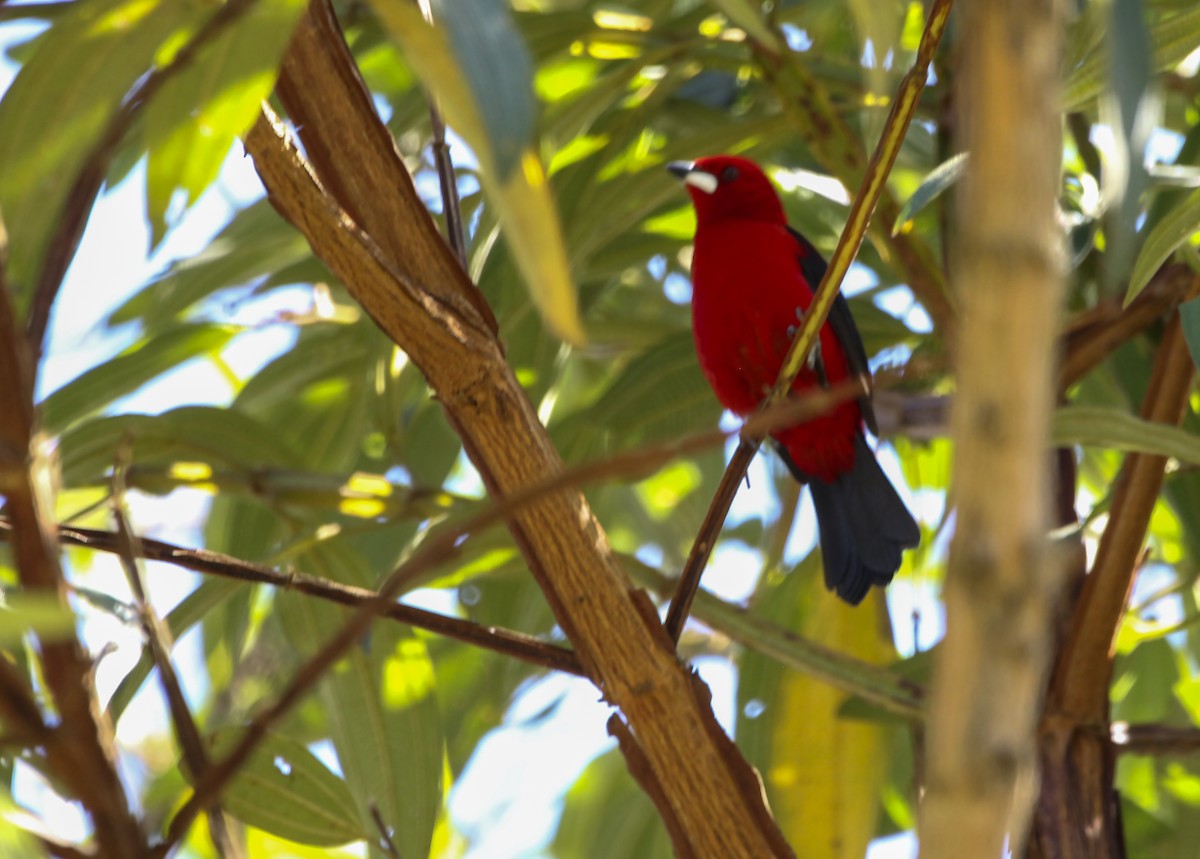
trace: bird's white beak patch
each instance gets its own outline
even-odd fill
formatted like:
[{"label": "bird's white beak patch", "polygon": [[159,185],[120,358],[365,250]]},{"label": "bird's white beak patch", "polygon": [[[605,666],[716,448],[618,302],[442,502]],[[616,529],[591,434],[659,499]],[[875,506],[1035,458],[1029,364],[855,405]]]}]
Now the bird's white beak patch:
[{"label": "bird's white beak patch", "polygon": [[695,167],[694,162],[682,161],[673,161],[666,165],[667,170],[685,184],[711,195],[716,191],[719,184],[717,177]]},{"label": "bird's white beak patch", "polygon": [[685,184],[698,189],[707,194],[712,194],[717,190],[719,182],[716,176],[701,170],[691,170],[681,179]]}]

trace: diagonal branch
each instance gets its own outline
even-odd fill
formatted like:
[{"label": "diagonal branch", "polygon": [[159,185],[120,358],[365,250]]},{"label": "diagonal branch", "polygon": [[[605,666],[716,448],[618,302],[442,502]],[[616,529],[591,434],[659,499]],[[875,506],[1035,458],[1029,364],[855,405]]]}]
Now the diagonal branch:
[{"label": "diagonal branch", "polygon": [[[1043,778],[1034,838],[1043,856],[1121,857],[1124,853],[1120,840],[1119,810],[1114,801],[1113,781],[1121,737],[1130,733],[1108,725],[1113,646],[1139,562],[1151,516],[1164,480],[1165,457],[1136,453],[1127,455],[1117,482],[1106,528],[1099,544],[1091,572],[1085,577],[1081,593],[1072,613],[1066,639],[1058,655],[1043,716],[1041,747]],[[1184,415],[1195,372],[1177,313],[1171,320],[1160,343],[1141,412],[1143,419],[1173,425]]]},{"label": "diagonal branch", "polygon": [[[822,167],[850,187],[858,182],[861,196],[873,172],[877,172],[880,149],[894,145],[897,152],[903,140],[945,26],[952,3],[939,0],[928,8],[926,26],[914,65],[902,82],[873,157],[868,164],[862,141],[836,107],[801,56],[788,50],[777,54],[758,47],[756,54],[765,79],[779,95],[784,109]],[[910,232],[893,230],[901,208],[886,188],[880,187],[870,209],[878,208],[881,249],[891,249],[915,294],[926,308],[939,331],[948,336],[953,332],[956,311],[943,273],[926,245],[917,241]],[[878,177],[882,185],[890,171],[891,161]],[[894,124],[900,112],[909,114],[901,126]],[[863,240],[860,234],[854,248]]]},{"label": "diagonal branch", "polygon": [[[55,732],[53,748],[61,765],[55,767],[55,773],[91,815],[97,847],[105,855],[128,857],[144,856],[145,842],[138,820],[132,815],[122,782],[118,776],[111,727],[101,713],[94,694],[90,661],[79,641],[73,635],[64,640],[39,642],[44,683],[52,694],[61,722],[71,728]],[[39,492],[34,472],[39,466],[34,452],[33,361],[26,339],[21,336],[11,302],[11,294],[3,276],[4,236],[0,229],[0,381],[0,486],[13,527],[13,553],[22,586],[55,597],[66,607],[66,589],[46,511],[48,500]],[[21,706],[23,721],[32,722],[27,702]],[[8,677],[7,687],[16,687],[15,677]]]},{"label": "diagonal branch", "polygon": [[[137,559],[139,555],[138,540],[130,527],[125,507],[125,483],[126,461],[119,461],[113,472],[111,501],[116,527],[115,537],[117,555],[133,595],[151,658],[158,674],[176,738],[182,752],[185,765],[192,774],[200,774],[209,768],[209,761],[200,732],[184,697],[181,684],[171,660],[170,634],[149,602]],[[241,856],[241,851],[231,838],[225,818],[219,806],[215,803],[206,810],[211,841],[219,859],[236,859]],[[127,460],[129,449],[124,445],[118,455],[120,460]]]}]

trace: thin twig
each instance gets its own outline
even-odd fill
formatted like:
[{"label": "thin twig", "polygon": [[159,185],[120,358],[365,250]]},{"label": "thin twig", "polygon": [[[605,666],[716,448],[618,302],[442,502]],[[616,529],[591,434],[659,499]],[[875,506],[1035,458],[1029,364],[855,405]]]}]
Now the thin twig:
[{"label": "thin twig", "polygon": [[222,4],[197,32],[178,52],[169,63],[145,76],[127,94],[101,134],[93,144],[64,202],[39,273],[27,320],[26,332],[35,361],[40,361],[51,310],[61,287],[62,281],[77,249],[89,216],[113,158],[145,105],[173,77],[190,65],[200,50],[250,9],[257,0],[230,0]]},{"label": "thin twig", "polygon": [[[433,93],[427,90],[432,136],[431,146],[439,179],[447,239],[464,270],[468,270],[468,258],[461,207],[452,155],[446,139],[446,126]],[[434,22],[430,0],[418,0],[418,5],[425,20],[432,26]]]},{"label": "thin twig", "polygon": [[[889,669],[831,649],[763,618],[744,608],[729,604],[701,590],[695,597],[695,617],[710,627],[745,647],[770,658],[785,667],[808,675],[906,720],[918,722],[925,718],[924,690],[921,685],[900,676]],[[625,561],[626,568],[638,584],[662,594],[670,593],[673,584],[658,571],[629,556]]]},{"label": "thin twig", "polygon": [[[113,470],[111,493],[111,505],[116,528],[116,553],[133,595],[151,658],[157,670],[176,738],[182,752],[184,763],[195,779],[209,768],[209,761],[200,732],[184,697],[181,684],[172,664],[170,634],[150,604],[137,560],[140,555],[137,538],[130,526],[125,508],[125,476],[131,451],[128,443],[118,449],[118,460]],[[231,838],[225,818],[219,806],[214,803],[206,810],[211,840],[217,855],[225,859],[235,859],[242,854]]]},{"label": "thin twig", "polygon": [[[946,26],[953,0],[936,0],[931,9],[914,64],[902,81],[879,142],[856,195],[845,226],[825,274],[784,361],[776,384],[760,408],[768,408],[786,396],[812,348],[839,291],[841,283],[860,246],[916,109],[918,98],[927,80],[929,66]],[[725,472],[686,562],[665,623],[668,634],[677,642],[687,616],[688,609],[739,485],[762,440],[761,436],[744,436]]]},{"label": "thin twig", "polygon": [[[294,571],[284,572],[208,550],[188,549],[148,538],[141,538],[139,542],[140,557],[171,564],[196,572],[249,583],[265,584],[349,606],[359,605],[375,596],[373,591]],[[550,669],[580,675],[582,671],[572,651],[517,632],[485,626],[396,602],[383,614],[390,619]],[[105,552],[117,552],[116,534],[107,531],[61,526],[58,537],[63,543]],[[6,523],[0,520],[0,539],[4,539],[8,531]]]},{"label": "thin twig", "polygon": [[[140,538],[137,549],[139,557],[169,563],[197,572],[246,582],[267,584],[347,605],[359,605],[376,595],[372,591],[293,571],[284,572],[208,550],[188,549],[154,539]],[[573,652],[518,632],[480,625],[396,602],[384,614],[391,619],[554,670],[580,675],[584,674]],[[606,479],[638,477],[649,474],[675,458],[719,445],[731,434],[714,429],[673,442],[635,450],[565,471],[546,491]],[[787,402],[752,418],[745,427],[756,432],[787,425],[804,415],[811,416],[861,392],[852,381],[805,399]],[[57,534],[61,542],[107,552],[119,552],[118,535],[107,531],[61,525]],[[11,529],[8,523],[0,519],[0,540],[8,539]]]},{"label": "thin twig", "polygon": [[394,840],[391,828],[386,823],[376,803],[373,801],[369,803],[369,812],[380,836],[379,843],[387,855],[395,859],[401,859],[401,854]]},{"label": "thin twig", "polygon": [[1110,727],[1110,736],[1115,749],[1119,754],[1166,756],[1192,754],[1200,750],[1200,729],[1190,726],[1179,726],[1155,724],[1131,724],[1123,722],[1114,722]]},{"label": "thin twig", "polygon": [[[911,113],[916,108],[915,99],[926,82],[929,67],[948,16],[950,2],[929,9],[926,27],[913,70],[921,72],[919,80],[910,73],[901,84],[872,161],[864,166],[865,150],[859,135],[830,98],[824,87],[801,55],[790,51],[776,53],[751,42],[764,77],[777,94],[784,108],[826,171],[842,179],[848,186],[871,174],[880,151],[893,131],[900,130],[893,142],[898,146],[905,136],[911,115],[898,130],[893,124],[898,108]],[[948,289],[945,276],[925,244],[919,242],[911,231],[894,229],[900,206],[885,188],[880,188],[876,211],[881,223],[877,234],[881,243],[905,273],[907,281],[943,336],[951,335],[955,322],[954,298]],[[901,103],[911,94],[915,102],[902,108]],[[860,185],[860,197],[866,178]]]}]

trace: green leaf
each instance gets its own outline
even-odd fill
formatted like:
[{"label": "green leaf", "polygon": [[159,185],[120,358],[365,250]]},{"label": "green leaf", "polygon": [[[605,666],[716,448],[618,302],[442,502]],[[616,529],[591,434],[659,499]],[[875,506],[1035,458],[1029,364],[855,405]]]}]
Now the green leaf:
[{"label": "green leaf", "polygon": [[[395,624],[376,624],[365,643],[355,648],[321,681],[320,692],[332,739],[364,827],[370,825],[369,805],[375,804],[391,828],[401,856],[427,856],[442,795],[443,744],[435,692],[433,668],[422,640]],[[301,657],[309,655],[336,630],[346,615],[346,609],[287,592],[277,595],[276,608],[290,642]],[[296,559],[302,568],[335,581],[369,587],[372,583],[360,557],[345,546],[325,543]]]},{"label": "green leaf", "polygon": [[260,0],[202,49],[186,68],[171,78],[151,102],[147,111],[146,130],[149,155],[147,174],[147,208],[152,229],[152,243],[157,245],[165,233],[167,212],[176,190],[183,190],[185,206],[195,201],[214,180],[234,140],[246,131],[260,111],[260,102],[270,94],[277,76],[278,66],[297,19],[306,6],[303,0]]},{"label": "green leaf", "polygon": [[1143,290],[1157,271],[1176,250],[1200,230],[1200,191],[1195,191],[1187,196],[1182,202],[1164,216],[1148,234],[1134,264],[1125,301],[1126,307]]},{"label": "green leaf", "polygon": [[1053,417],[1052,442],[1054,446],[1075,445],[1092,445],[1124,451],[1172,457],[1182,462],[1200,464],[1200,437],[1179,427],[1144,420],[1119,409],[1087,406],[1069,406],[1058,409]]},{"label": "green leaf", "polygon": [[[172,639],[177,640],[235,592],[246,587],[245,583],[227,579],[207,578],[167,614],[165,620]],[[153,660],[147,649],[143,648],[142,654],[138,661],[118,685],[108,703],[106,710],[111,721],[116,725],[127,707],[154,669]]]},{"label": "green leaf", "polygon": [[1187,346],[1195,366],[1200,367],[1200,297],[1183,303],[1179,308],[1180,319]]},{"label": "green leaf", "polygon": [[[242,822],[283,838],[303,844],[331,847],[367,837],[360,821],[350,789],[344,781],[332,772],[304,746],[278,734],[269,734],[258,746],[221,794],[221,807]],[[240,727],[217,730],[208,737],[211,759],[217,759],[230,751],[242,737]]]},{"label": "green leaf", "polygon": [[67,638],[74,632],[75,616],[71,610],[56,597],[35,593],[6,592],[0,598],[0,645],[8,648],[19,647],[24,637],[31,633],[43,640],[51,640]]},{"label": "green leaf", "polygon": [[264,198],[239,212],[202,253],[174,264],[165,274],[153,281],[115,310],[106,321],[111,326],[139,320],[149,329],[162,327],[203,299],[219,290],[245,285],[311,258],[311,251],[304,237],[278,215]]},{"label": "green leaf", "polygon": [[562,815],[553,845],[553,855],[559,859],[667,859],[674,855],[669,837],[653,805],[629,776],[624,758],[618,750],[611,750],[593,760],[567,792]]},{"label": "green leaf", "polygon": [[210,4],[140,0],[96,0],[73,4],[36,43],[36,49],[0,102],[0,208],[9,232],[8,277],[21,291],[30,289],[41,268],[49,237],[61,217],[63,204],[87,156],[128,90],[153,66],[163,44],[175,34],[192,30],[214,8]]},{"label": "green leaf", "polygon": [[965,172],[969,158],[968,153],[959,153],[946,160],[927,174],[913,194],[903,203],[897,216],[893,228],[893,235],[897,235],[911,226],[911,219],[958,181]]},{"label": "green leaf", "polygon": [[630,361],[592,405],[565,418],[552,426],[552,434],[567,460],[576,461],[597,457],[611,437],[623,448],[643,442],[652,442],[710,428],[716,424],[721,409],[699,369],[690,332],[681,332],[662,341]]},{"label": "green leaf", "polygon": [[1112,149],[1102,177],[1105,198],[1117,203],[1108,213],[1105,277],[1110,285],[1124,280],[1130,266],[1143,194],[1148,180],[1144,156],[1151,131],[1157,120],[1161,99],[1152,85],[1151,59],[1146,23],[1146,12],[1140,0],[1113,0],[1108,34],[1109,52],[1109,92],[1102,102],[1102,118],[1115,113],[1110,125],[1116,142]]},{"label": "green leaf", "polygon": [[783,50],[777,35],[763,19],[761,4],[745,0],[713,0],[713,5],[727,16],[734,24],[742,29],[754,40],[773,53],[778,54]]},{"label": "green leaf", "polygon": [[[839,713],[848,695],[814,676],[790,671],[769,657],[746,648],[741,655],[738,703],[737,742],[761,773],[775,818],[791,843],[806,843],[811,855],[842,859],[863,856],[876,828],[879,808],[878,793],[886,780],[895,732],[882,724],[846,719]],[[772,577],[778,584],[767,593],[758,593],[759,612],[785,627],[847,655],[877,663],[895,656],[889,629],[876,623],[864,623],[861,612],[829,599],[819,573],[819,554],[815,551],[783,580],[776,572]],[[868,612],[882,612],[882,594],[869,596]]]},{"label": "green leaf", "polygon": [[261,423],[243,414],[228,409],[205,407],[185,407],[154,416],[136,414],[98,418],[78,424],[66,431],[60,441],[62,480],[67,487],[74,487],[107,481],[118,446],[132,443],[133,462],[140,465],[168,465],[179,462],[206,464],[214,469],[248,470],[295,461],[295,454],[285,442]]},{"label": "green leaf", "polygon": [[84,373],[46,398],[41,407],[45,429],[52,434],[59,434],[79,421],[91,416],[121,397],[135,392],[145,384],[192,359],[204,356],[215,356],[241,329],[236,326],[204,323],[182,325],[135,345],[121,354]]},{"label": "green leaf", "polygon": [[[1160,72],[1173,67],[1189,56],[1200,43],[1200,7],[1194,7],[1174,15],[1163,15],[1149,29],[1153,71]],[[1107,52],[1098,46],[1090,50],[1085,60],[1069,72],[1065,85],[1062,110],[1067,111],[1078,110],[1104,91],[1108,83]]]},{"label": "green leaf", "polygon": [[[393,38],[403,47],[405,57],[438,100],[450,125],[457,130],[480,159],[482,182],[537,308],[557,335],[568,342],[581,344],[585,339],[578,311],[578,303],[555,204],[541,160],[527,141],[516,159],[516,166],[505,173],[480,102],[485,93],[474,90],[450,45],[445,29],[428,26],[409,0],[375,0],[373,5]],[[523,89],[531,87],[527,77]]]},{"label": "green leaf", "polygon": [[456,58],[471,90],[491,146],[496,176],[500,183],[507,182],[532,139],[535,116],[531,61],[524,41],[514,25],[506,0],[435,0],[433,7],[435,20],[445,27]]}]

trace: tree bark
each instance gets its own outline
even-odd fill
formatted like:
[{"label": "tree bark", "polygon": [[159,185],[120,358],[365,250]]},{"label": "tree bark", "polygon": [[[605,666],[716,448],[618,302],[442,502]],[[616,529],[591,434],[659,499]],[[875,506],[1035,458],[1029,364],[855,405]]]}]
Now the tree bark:
[{"label": "tree bark", "polygon": [[956,101],[962,112],[960,149],[970,152],[970,165],[959,189],[958,224],[952,274],[962,309],[958,348],[958,393],[953,412],[957,519],[946,582],[947,635],[939,650],[931,693],[925,794],[920,817],[921,851],[928,857],[1000,857],[1008,834],[1014,845],[1022,844],[1036,790],[1036,727],[1052,639],[1052,610],[1060,576],[1045,537],[1050,518],[1049,431],[1056,384],[1055,345],[1064,293],[1062,233],[1057,223],[1061,144],[1057,98],[1060,68],[1061,12],[1056,0],[969,1],[960,5],[963,62]]},{"label": "tree bark", "polygon": [[[1111,740],[1109,701],[1114,647],[1153,511],[1162,487],[1166,457],[1137,453],[1127,456],[1116,484],[1109,518],[1091,570],[1072,613],[1065,642],[1059,654],[1047,700],[1041,739],[1042,790],[1039,798],[1033,848],[1042,859],[1117,859],[1125,855],[1120,836],[1119,808],[1114,788],[1116,751]],[[1147,420],[1175,425],[1182,420],[1195,370],[1176,314],[1161,340],[1140,416]]]}]

